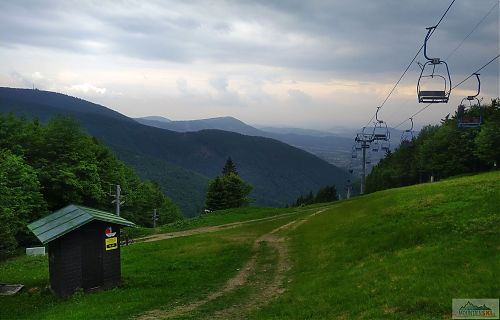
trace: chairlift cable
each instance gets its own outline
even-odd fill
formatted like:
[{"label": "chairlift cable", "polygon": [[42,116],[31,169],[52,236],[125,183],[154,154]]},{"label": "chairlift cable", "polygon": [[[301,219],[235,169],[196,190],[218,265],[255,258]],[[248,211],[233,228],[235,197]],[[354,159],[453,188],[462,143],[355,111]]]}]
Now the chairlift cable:
[{"label": "chairlift cable", "polygon": [[[419,55],[424,47],[424,44],[422,44],[413,58],[405,69],[400,77],[382,103],[378,108],[382,108],[388,100],[395,90],[401,81],[415,61],[416,59]],[[434,32],[443,20],[446,15],[449,11],[456,0],[452,0],[446,10],[440,18],[438,22],[434,27],[429,36],[430,38]],[[364,127],[369,126],[375,117],[375,114],[374,114]]]},{"label": "chairlift cable", "polygon": [[[452,90],[456,88],[478,73],[494,61],[500,57],[500,54],[499,54],[493,58],[488,62],[463,80],[454,86],[453,85]],[[403,124],[407,122],[410,118],[413,118],[428,108],[433,103],[429,103],[414,114],[409,118],[403,121],[393,128],[395,129],[399,127]]]},{"label": "chairlift cable", "polygon": [[482,70],[487,66],[500,57],[500,54],[499,54],[493,58],[488,62],[480,68],[474,72],[472,73],[466,78],[457,84],[453,87],[451,88],[454,89],[460,85],[462,84],[469,79],[474,76]]},{"label": "chairlift cable", "polygon": [[[493,6],[479,21],[471,30],[462,40],[448,55],[445,60],[447,60],[457,52],[458,50],[472,34],[486,19],[497,6],[499,5],[500,1],[497,0],[495,4]],[[429,105],[427,105],[421,110],[415,114],[418,114],[429,107]],[[406,119],[406,120],[395,127],[393,128],[397,128],[405,122],[409,120],[410,119]],[[463,82],[455,86],[454,88],[463,83]],[[464,82],[468,80],[467,78]]]},{"label": "chairlift cable", "polygon": [[454,50],[447,56],[445,60],[449,60],[451,56],[453,56],[455,53],[474,32],[484,21],[491,13],[495,8],[495,7],[499,5],[500,1],[496,1],[495,5],[485,14],[482,18],[472,29],[464,38]]}]

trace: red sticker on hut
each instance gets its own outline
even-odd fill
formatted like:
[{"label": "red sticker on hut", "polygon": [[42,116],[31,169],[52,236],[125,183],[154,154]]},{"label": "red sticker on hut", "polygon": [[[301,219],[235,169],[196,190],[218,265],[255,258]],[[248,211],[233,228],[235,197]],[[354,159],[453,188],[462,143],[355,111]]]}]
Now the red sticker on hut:
[{"label": "red sticker on hut", "polygon": [[112,232],[112,227],[111,226],[107,228],[106,227],[105,233],[108,238],[110,237],[114,237],[116,234],[116,232]]}]

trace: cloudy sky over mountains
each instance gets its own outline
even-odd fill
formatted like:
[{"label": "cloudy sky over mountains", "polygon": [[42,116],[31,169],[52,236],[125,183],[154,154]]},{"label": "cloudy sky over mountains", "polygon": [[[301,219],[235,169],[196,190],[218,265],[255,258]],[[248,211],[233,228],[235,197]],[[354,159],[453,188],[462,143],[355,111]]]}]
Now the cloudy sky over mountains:
[{"label": "cloudy sky over mountains", "polygon": [[[110,107],[131,116],[159,115],[174,119],[192,119],[230,115],[250,123],[327,129],[336,126],[360,127],[368,121],[423,42],[427,26],[435,24],[449,4],[449,0],[430,0],[270,1],[0,1],[0,86],[33,87],[75,95]],[[448,59],[454,84],[459,82],[499,53],[499,0],[457,0],[431,39],[429,50],[431,55]],[[397,124],[423,106],[417,103],[415,89],[419,69],[415,63],[380,114],[391,124]],[[425,111],[416,121],[421,124],[436,121],[455,109],[460,100],[476,85],[472,79],[455,90],[449,105],[435,105]],[[499,95],[499,65],[497,60],[482,71],[483,96],[488,100]],[[418,61],[425,62],[420,55]]]}]

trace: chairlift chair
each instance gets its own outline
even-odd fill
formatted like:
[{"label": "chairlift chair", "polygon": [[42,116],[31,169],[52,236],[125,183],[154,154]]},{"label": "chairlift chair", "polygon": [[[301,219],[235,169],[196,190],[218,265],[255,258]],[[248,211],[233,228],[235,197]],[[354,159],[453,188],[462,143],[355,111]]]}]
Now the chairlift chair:
[{"label": "chairlift chair", "polygon": [[376,121],[374,122],[374,126],[372,135],[372,139],[375,141],[388,141],[390,138],[390,133],[386,122],[378,118],[378,113],[380,109],[380,107],[378,107],[376,113]]},{"label": "chairlift chair", "polygon": [[381,145],[381,150],[386,152],[390,150],[390,144],[387,140],[387,142],[383,142]]},{"label": "chairlift chair", "polygon": [[[477,98],[480,93],[480,85],[481,85],[478,73],[475,73],[476,78],[478,81],[478,85],[477,94],[473,95],[463,98],[457,110],[457,126],[460,128],[475,128],[480,127],[483,121],[484,112],[484,108],[481,107],[480,100]],[[471,116],[466,114],[467,110],[469,112],[478,110],[478,115]],[[468,101],[468,106],[463,102]]]},{"label": "chairlift chair", "polygon": [[364,147],[367,147],[367,143],[368,144],[373,141],[373,133],[368,131],[366,127],[363,127],[362,132],[358,133],[357,132],[356,139],[357,141],[361,142]]},{"label": "chairlift chair", "polygon": [[404,130],[401,136],[401,145],[408,145],[412,144],[414,138],[413,127],[413,119],[411,118],[408,119],[411,121],[411,125],[410,129],[408,129]]},{"label": "chairlift chair", "polygon": [[370,149],[374,152],[378,152],[380,146],[378,142],[376,141],[375,140],[373,144],[372,142],[372,149]]},{"label": "chairlift chair", "polygon": [[357,149],[356,145],[358,144],[355,144],[354,146],[353,144],[351,156],[352,159],[356,159],[357,157]]},{"label": "chairlift chair", "polygon": [[[447,63],[439,58],[429,58],[427,54],[427,43],[433,31],[436,27],[425,28],[428,30],[424,43],[424,57],[428,60],[421,66],[421,72],[417,84],[417,94],[419,103],[448,103],[451,92],[451,77]],[[423,87],[422,80],[434,80],[435,78],[442,82],[442,85],[437,86],[431,90]],[[445,67],[446,72],[442,72],[442,74],[438,74],[436,68],[442,65]],[[432,69],[432,72],[427,72],[426,69]],[[432,86],[436,85],[434,82]]]}]

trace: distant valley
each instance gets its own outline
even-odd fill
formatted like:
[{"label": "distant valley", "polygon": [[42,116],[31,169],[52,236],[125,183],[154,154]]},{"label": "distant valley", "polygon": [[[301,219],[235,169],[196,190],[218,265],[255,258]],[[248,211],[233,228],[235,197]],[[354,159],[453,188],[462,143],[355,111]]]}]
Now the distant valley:
[{"label": "distant valley", "polygon": [[221,117],[206,119],[179,121],[175,121],[159,116],[147,116],[149,117],[135,118],[136,121],[146,125],[178,132],[194,132],[209,129],[215,129],[234,132],[251,136],[257,136],[271,138],[299,148],[315,155],[338,167],[347,168],[350,161],[353,138],[349,138],[322,131],[296,128],[279,128],[267,127],[260,129],[249,125],[233,117]]},{"label": "distant valley", "polygon": [[[336,166],[347,170],[350,166],[355,169],[357,175],[361,170],[361,166],[360,157],[352,159],[352,148],[354,141],[355,131],[350,132],[349,130],[340,128],[337,135],[330,132],[310,129],[292,128],[261,127],[257,128],[249,125],[233,117],[222,117],[194,120],[174,121],[164,117],[158,116],[148,116],[134,119],[137,121],[146,125],[178,132],[194,132],[209,129],[215,129],[239,133],[244,135],[266,137],[271,138],[301,149],[313,154]],[[367,173],[384,156],[384,152],[380,151],[376,152],[368,149]],[[391,148],[393,150],[397,147],[402,131],[390,128],[390,133],[393,138]]]},{"label": "distant valley", "polygon": [[[132,167],[142,177],[157,181],[165,193],[175,201],[187,216],[193,216],[200,213],[204,204],[204,195],[208,180],[219,174],[227,157],[231,156],[236,164],[240,175],[254,186],[251,196],[256,204],[277,207],[292,203],[300,195],[310,191],[316,191],[322,186],[335,184],[341,190],[347,179],[347,172],[307,152],[271,138],[212,129],[193,132],[177,132],[142,124],[106,107],[73,97],[53,92],[27,89],[0,88],[0,112],[26,116],[45,121],[57,115],[72,117],[78,121],[84,129],[113,149],[120,159]],[[166,119],[150,119],[167,123]]]}]

